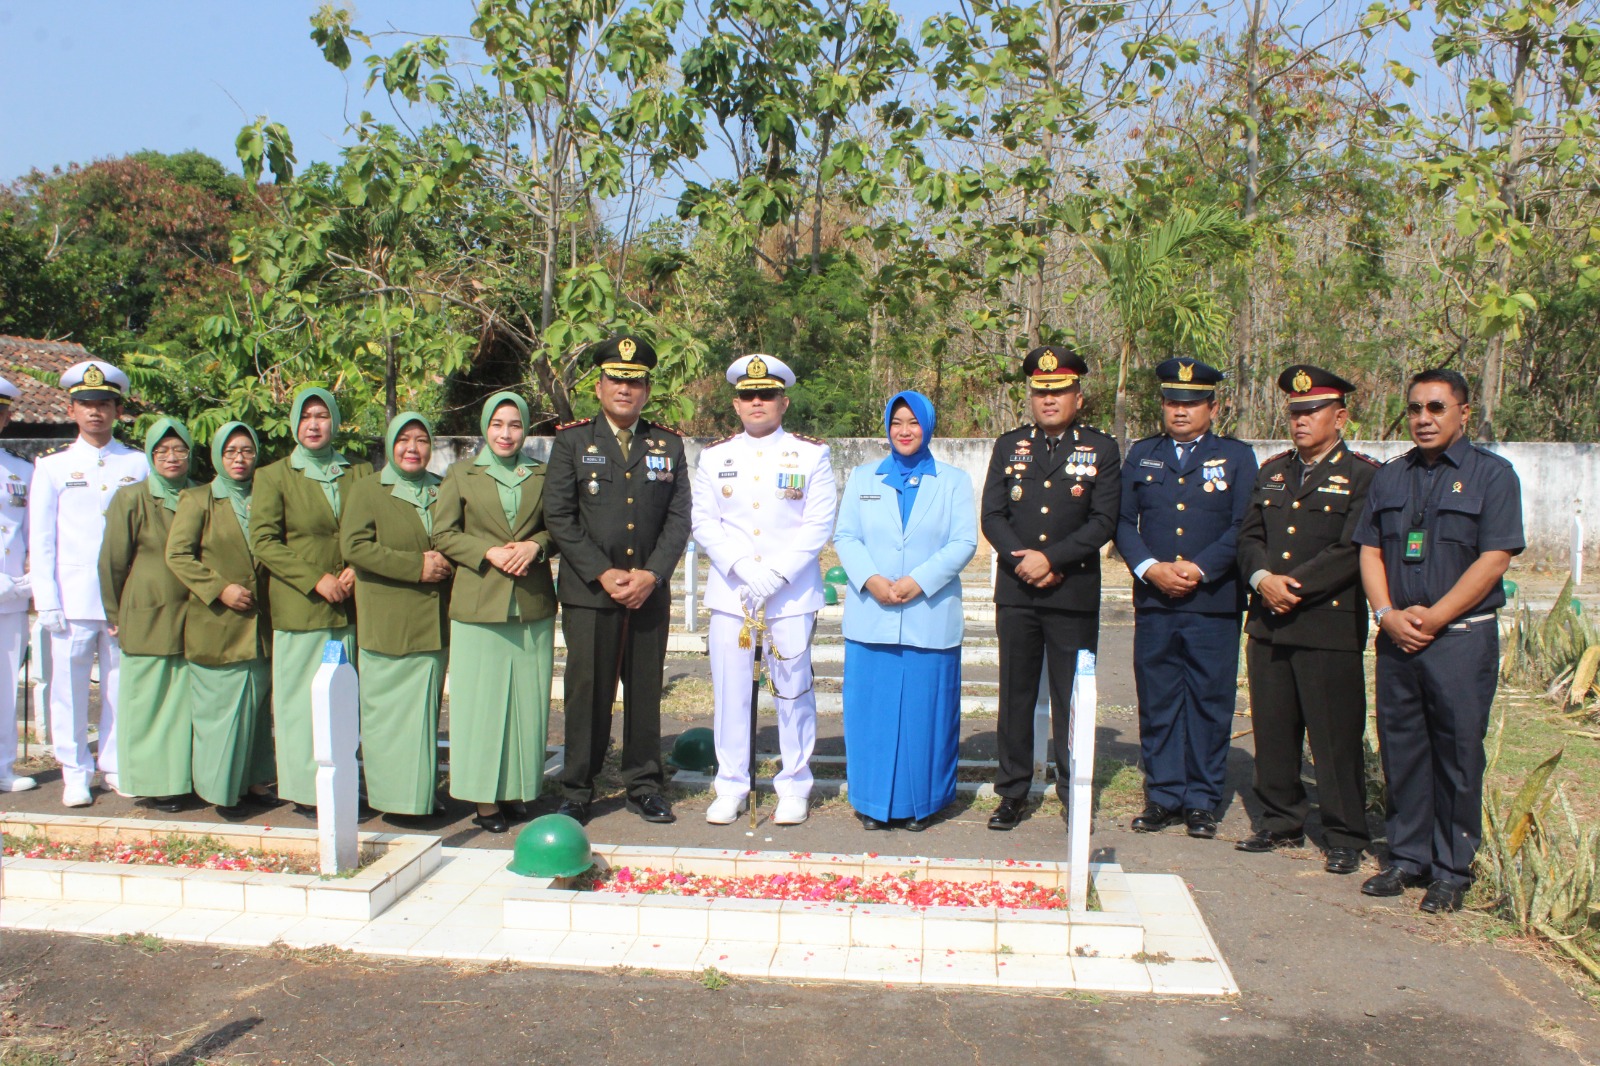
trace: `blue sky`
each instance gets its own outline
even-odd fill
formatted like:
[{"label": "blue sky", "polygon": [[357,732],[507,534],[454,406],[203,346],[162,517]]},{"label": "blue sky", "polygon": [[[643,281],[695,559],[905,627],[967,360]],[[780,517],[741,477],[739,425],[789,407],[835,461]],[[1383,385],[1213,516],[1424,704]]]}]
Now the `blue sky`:
[{"label": "blue sky", "polygon": [[[386,95],[363,96],[365,69],[359,60],[343,73],[326,62],[308,36],[308,20],[320,0],[0,0],[0,183],[7,183],[28,172],[148,149],[170,152],[196,148],[237,169],[233,143],[239,128],[263,113],[289,127],[301,164],[335,158],[348,120],[366,108],[385,118],[393,113]],[[361,0],[352,4],[358,28],[465,34],[473,6],[469,0]],[[894,5],[912,23],[953,5],[937,0],[900,0]],[[1334,19],[1349,18],[1345,4],[1364,6],[1364,0],[1336,0]],[[1413,49],[1426,34],[1414,31],[1408,44]],[[1231,20],[1236,13],[1225,4],[1222,18]],[[1322,3],[1306,0],[1312,10],[1322,10]],[[385,51],[396,42],[378,42]]]}]

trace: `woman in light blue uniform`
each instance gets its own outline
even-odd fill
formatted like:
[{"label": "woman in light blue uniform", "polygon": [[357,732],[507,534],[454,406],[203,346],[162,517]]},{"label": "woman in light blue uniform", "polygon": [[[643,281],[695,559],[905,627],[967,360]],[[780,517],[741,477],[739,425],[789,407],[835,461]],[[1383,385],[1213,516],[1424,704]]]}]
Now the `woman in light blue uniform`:
[{"label": "woman in light blue uniform", "polygon": [[960,573],[976,552],[976,505],[971,478],[959,469],[934,459],[928,447],[937,423],[932,403],[919,392],[903,391],[890,399],[884,411],[891,452],[882,462],[862,464],[850,475],[840,506],[834,545],[849,578],[843,630],[846,641],[843,692],[849,799],[865,829],[880,830],[901,819],[908,830],[921,831],[955,796],[959,735],[963,618]]}]

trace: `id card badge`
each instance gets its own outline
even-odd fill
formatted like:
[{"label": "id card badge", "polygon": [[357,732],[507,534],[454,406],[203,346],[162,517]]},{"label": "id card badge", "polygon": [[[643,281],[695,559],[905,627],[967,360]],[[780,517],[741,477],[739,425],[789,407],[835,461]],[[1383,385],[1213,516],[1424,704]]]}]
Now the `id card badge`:
[{"label": "id card badge", "polygon": [[1426,529],[1413,529],[1407,533],[1403,559],[1408,562],[1418,562],[1423,561],[1425,556],[1426,534]]}]

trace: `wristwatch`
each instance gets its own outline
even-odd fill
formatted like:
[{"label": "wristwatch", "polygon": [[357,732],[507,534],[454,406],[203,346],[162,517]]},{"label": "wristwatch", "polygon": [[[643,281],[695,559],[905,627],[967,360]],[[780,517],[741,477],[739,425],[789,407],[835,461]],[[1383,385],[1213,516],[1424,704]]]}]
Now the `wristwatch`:
[{"label": "wristwatch", "polygon": [[1388,613],[1394,609],[1392,606],[1385,606],[1375,609],[1372,613],[1372,617],[1375,625],[1381,626],[1382,619]]}]

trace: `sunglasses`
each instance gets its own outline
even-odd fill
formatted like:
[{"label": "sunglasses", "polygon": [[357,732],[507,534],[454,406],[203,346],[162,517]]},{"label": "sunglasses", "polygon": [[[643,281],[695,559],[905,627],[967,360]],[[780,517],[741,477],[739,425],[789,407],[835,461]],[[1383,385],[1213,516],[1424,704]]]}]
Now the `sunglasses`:
[{"label": "sunglasses", "polygon": [[746,390],[739,393],[740,398],[747,401],[752,400],[773,401],[783,395],[783,390],[777,389],[762,389],[758,390]]},{"label": "sunglasses", "polygon": [[1424,411],[1436,417],[1442,415],[1451,408],[1466,405],[1455,403],[1446,403],[1442,401],[1433,400],[1426,403],[1410,402],[1405,406],[1405,413],[1410,418],[1419,418]]}]

